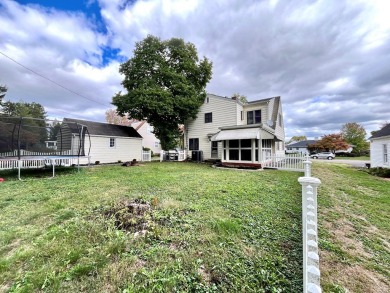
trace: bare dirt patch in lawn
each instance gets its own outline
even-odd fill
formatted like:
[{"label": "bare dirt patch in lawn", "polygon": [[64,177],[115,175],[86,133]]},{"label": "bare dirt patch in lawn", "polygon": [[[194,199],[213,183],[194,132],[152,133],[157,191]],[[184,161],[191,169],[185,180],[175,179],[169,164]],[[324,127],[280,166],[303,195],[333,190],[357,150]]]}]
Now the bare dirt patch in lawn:
[{"label": "bare dirt patch in lawn", "polygon": [[115,226],[120,230],[124,230],[137,233],[143,233],[149,227],[150,217],[152,210],[151,204],[143,200],[139,199],[132,200],[122,200],[113,207],[108,210],[103,214],[108,218],[113,218]]},{"label": "bare dirt patch in lawn", "polygon": [[351,222],[344,218],[339,220],[335,223],[331,224],[328,228],[334,239],[338,239],[337,240],[343,249],[343,250],[348,251],[349,255],[360,257],[371,258],[372,254],[368,253],[364,248],[364,244],[357,238],[357,232],[354,226]]},{"label": "bare dirt patch in lawn", "polygon": [[321,274],[334,284],[341,285],[348,290],[347,292],[381,293],[386,293],[390,292],[390,284],[384,277],[372,271],[370,271],[361,266],[356,264],[352,265],[335,261],[330,252],[322,251],[320,256],[321,262]]}]

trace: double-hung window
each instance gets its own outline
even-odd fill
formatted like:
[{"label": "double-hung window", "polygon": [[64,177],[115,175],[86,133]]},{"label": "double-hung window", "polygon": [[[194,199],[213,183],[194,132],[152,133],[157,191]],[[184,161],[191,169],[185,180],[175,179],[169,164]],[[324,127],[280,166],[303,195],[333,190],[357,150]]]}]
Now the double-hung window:
[{"label": "double-hung window", "polygon": [[205,113],[205,123],[211,123],[212,121],[212,112],[208,113]]},{"label": "double-hung window", "polygon": [[384,163],[388,163],[388,153],[387,144],[383,144],[383,161]]},{"label": "double-hung window", "polygon": [[189,141],[189,150],[199,150],[199,138],[190,138]]},{"label": "double-hung window", "polygon": [[247,124],[256,124],[261,123],[261,110],[255,110],[253,111],[248,111],[247,114]]}]

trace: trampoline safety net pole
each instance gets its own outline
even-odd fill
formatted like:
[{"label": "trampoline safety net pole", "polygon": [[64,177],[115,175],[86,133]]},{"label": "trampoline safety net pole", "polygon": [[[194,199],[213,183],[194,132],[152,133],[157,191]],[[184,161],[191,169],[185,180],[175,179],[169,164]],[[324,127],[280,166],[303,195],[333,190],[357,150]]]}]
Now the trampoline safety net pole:
[{"label": "trampoline safety net pole", "polygon": [[18,179],[21,180],[21,168],[22,162],[19,157],[18,164]]},{"label": "trampoline safety net pole", "polygon": [[56,177],[55,176],[55,159],[51,159],[52,167],[52,176],[53,174],[52,178]]}]

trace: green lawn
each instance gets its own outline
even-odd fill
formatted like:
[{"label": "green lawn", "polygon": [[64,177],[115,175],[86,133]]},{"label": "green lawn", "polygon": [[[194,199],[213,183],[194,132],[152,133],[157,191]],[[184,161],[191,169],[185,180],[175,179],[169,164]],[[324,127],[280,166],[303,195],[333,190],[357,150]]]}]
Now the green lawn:
[{"label": "green lawn", "polygon": [[[301,248],[301,189],[297,181],[300,173],[277,171],[252,172],[214,169],[202,164],[156,162],[137,167],[98,166],[78,172],[72,169],[58,170],[56,178],[49,180],[50,170],[45,173],[24,170],[21,175],[26,181],[18,182],[15,173],[0,172],[0,176],[6,179],[0,186],[0,291],[21,292],[43,291],[54,292],[294,292],[302,292]],[[361,170],[342,165],[324,164],[313,162],[313,175],[321,179],[322,183],[319,190],[319,222],[321,285],[324,292],[390,292],[390,181],[372,176]],[[109,217],[113,210],[126,200],[132,199],[151,203],[154,211],[144,216],[147,234],[139,235],[133,229],[123,230],[117,229],[119,219],[123,219],[123,211],[117,212],[122,218]]]},{"label": "green lawn", "polygon": [[[137,167],[103,166],[82,169],[80,173],[71,169],[58,170],[55,179],[38,178],[27,171],[22,172],[23,182],[16,181],[16,173],[2,172],[0,176],[6,179],[0,186],[0,291],[21,292],[44,291],[79,292],[302,292],[301,197],[301,188],[297,181],[300,173],[277,171],[252,172],[215,169],[203,164],[181,163],[162,163],[156,162]],[[134,229],[122,230],[117,228],[119,218],[109,217],[113,210],[126,200],[132,200],[151,203],[153,210],[144,216],[147,234],[139,233]],[[124,209],[117,213],[126,218]]]},{"label": "green lawn", "polygon": [[313,165],[313,176],[320,178],[322,183],[319,189],[319,196],[318,200],[320,252],[321,284],[324,292],[390,292],[390,181],[367,174],[364,169],[359,170],[345,165],[323,164],[316,161]]}]

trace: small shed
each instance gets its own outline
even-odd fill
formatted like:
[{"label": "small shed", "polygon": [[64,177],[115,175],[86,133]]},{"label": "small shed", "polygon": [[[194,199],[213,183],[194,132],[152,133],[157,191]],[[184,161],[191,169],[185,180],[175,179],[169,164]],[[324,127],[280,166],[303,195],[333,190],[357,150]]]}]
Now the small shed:
[{"label": "small shed", "polygon": [[61,131],[65,134],[63,136],[67,138],[62,141],[57,141],[57,145],[61,147],[61,144],[70,144],[70,148],[76,148],[80,142],[79,133],[72,126],[75,122],[86,126],[89,134],[89,140],[85,140],[85,150],[89,151],[91,164],[97,162],[104,163],[113,163],[121,161],[130,161],[135,159],[139,162],[142,158],[142,137],[133,127],[97,122],[76,119],[68,118],[64,118]]}]

